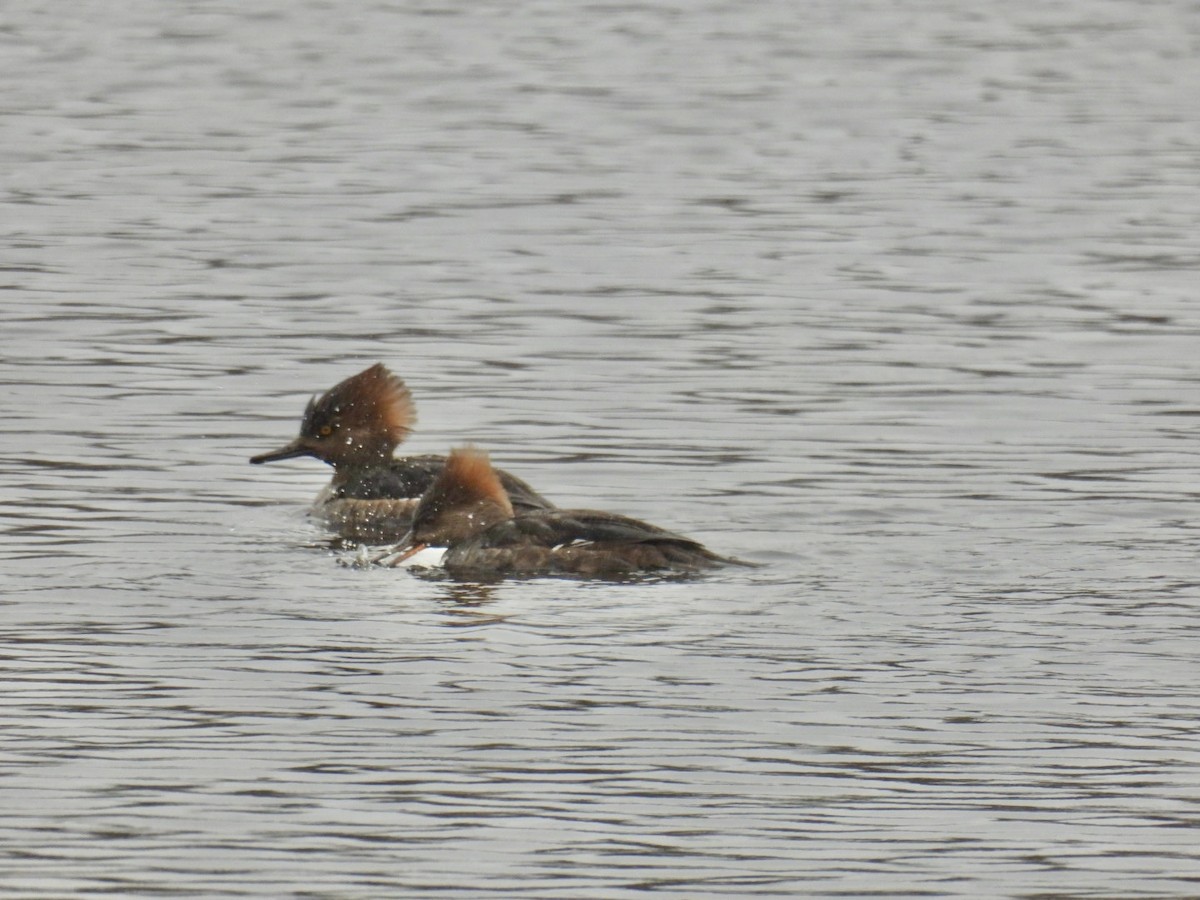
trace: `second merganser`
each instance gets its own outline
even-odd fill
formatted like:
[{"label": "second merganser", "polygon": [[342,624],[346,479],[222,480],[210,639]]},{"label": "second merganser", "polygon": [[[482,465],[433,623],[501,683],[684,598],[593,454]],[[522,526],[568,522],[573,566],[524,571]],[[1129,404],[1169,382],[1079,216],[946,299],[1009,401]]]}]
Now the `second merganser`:
[{"label": "second merganser", "polygon": [[386,566],[400,565],[427,548],[446,547],[440,563],[455,577],[490,579],[511,575],[551,575],[604,578],[616,578],[646,573],[689,574],[723,565],[755,565],[715,554],[697,541],[633,518],[595,510],[550,508],[523,511],[515,507],[497,470],[493,469],[486,453],[470,446],[453,450],[414,512],[411,532],[395,546],[374,558]]}]

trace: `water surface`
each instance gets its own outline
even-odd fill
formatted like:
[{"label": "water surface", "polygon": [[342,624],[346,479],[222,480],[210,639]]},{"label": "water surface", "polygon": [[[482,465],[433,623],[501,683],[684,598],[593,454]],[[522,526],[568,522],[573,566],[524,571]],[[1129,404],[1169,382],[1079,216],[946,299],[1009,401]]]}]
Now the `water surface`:
[{"label": "water surface", "polygon": [[[1192,896],[1200,879],[1196,509],[1200,314],[1195,302],[1200,133],[1193,102],[1200,28],[1193,10],[1174,2],[1022,2],[988,10],[929,3],[374,4],[268,3],[241,9],[126,1],[59,16],[30,9],[6,15],[0,64],[3,138],[3,540],[0,892],[8,896],[473,897],[798,896]],[[329,474],[311,459],[252,468],[246,458],[291,438],[307,397],[377,360],[406,377],[419,403],[415,453],[473,440],[557,502],[644,517],[765,565],[690,581],[621,585],[538,580],[485,586],[348,568],[303,511]]]}]

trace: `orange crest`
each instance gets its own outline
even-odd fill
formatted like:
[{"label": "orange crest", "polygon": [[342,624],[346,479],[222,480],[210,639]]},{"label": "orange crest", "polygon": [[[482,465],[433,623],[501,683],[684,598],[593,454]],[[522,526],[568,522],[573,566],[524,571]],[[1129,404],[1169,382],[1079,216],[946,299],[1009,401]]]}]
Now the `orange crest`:
[{"label": "orange crest", "polygon": [[431,489],[441,494],[446,505],[464,505],[490,501],[498,505],[510,517],[513,513],[511,503],[485,451],[470,445],[453,449],[447,458],[444,469]]},{"label": "orange crest", "polygon": [[320,397],[311,401],[306,412],[301,433],[316,434],[323,424],[335,423],[343,428],[382,432],[393,445],[400,444],[411,430],[416,418],[415,406],[410,391],[401,379],[393,374],[383,365],[378,363],[339,383]]}]

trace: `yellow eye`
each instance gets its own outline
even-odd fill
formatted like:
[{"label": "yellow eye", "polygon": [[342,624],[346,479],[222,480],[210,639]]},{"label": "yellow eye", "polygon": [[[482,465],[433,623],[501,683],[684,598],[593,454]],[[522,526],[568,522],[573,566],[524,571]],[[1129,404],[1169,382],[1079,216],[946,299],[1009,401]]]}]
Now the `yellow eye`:
[{"label": "yellow eye", "polygon": [[323,425],[319,430],[320,435],[327,436],[331,434],[333,429],[330,425]]}]

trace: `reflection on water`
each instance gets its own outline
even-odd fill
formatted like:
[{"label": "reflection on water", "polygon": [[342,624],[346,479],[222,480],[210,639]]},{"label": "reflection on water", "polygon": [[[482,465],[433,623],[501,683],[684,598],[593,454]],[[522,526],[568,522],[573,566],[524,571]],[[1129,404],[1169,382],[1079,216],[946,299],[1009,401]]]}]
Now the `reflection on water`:
[{"label": "reflection on water", "polygon": [[[932,3],[812,7],[712,3],[694,7],[365,6],[352,15],[317,4],[218,9],[186,4],[166,20],[134,4],[51,19],[33,10],[9,15],[0,91],[7,132],[3,471],[4,856],[3,892],[16,896],[578,896],[1013,895],[1189,896],[1195,882],[1197,615],[1195,214],[1200,135],[1190,104],[1196,25],[1170,4],[1017,4],[1001,14]],[[765,566],[672,583],[600,584],[538,579],[487,585],[337,564],[346,554],[303,515],[328,473],[311,460],[253,469],[245,457],[293,430],[306,397],[379,360],[412,386],[421,418],[408,449],[436,453],[470,439],[560,504],[604,508],[648,519]]]}]

